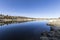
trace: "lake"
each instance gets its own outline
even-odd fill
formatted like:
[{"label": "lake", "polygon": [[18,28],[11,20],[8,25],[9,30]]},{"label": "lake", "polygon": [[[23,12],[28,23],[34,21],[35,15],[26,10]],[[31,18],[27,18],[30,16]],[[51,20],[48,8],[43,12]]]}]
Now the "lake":
[{"label": "lake", "polygon": [[0,26],[0,40],[40,40],[40,37],[41,33],[46,31],[49,32],[50,30],[50,26],[45,25],[48,23],[45,21],[40,21],[42,22],[38,21],[32,21],[30,22],[19,23],[15,23],[6,25]]}]

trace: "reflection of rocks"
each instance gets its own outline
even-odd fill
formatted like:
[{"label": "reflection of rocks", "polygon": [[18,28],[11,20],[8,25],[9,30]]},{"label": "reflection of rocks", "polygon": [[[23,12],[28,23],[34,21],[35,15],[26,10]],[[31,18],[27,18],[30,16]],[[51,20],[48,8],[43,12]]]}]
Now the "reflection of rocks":
[{"label": "reflection of rocks", "polygon": [[49,32],[46,32],[42,33],[40,39],[43,40],[60,40],[60,30],[53,30]]}]

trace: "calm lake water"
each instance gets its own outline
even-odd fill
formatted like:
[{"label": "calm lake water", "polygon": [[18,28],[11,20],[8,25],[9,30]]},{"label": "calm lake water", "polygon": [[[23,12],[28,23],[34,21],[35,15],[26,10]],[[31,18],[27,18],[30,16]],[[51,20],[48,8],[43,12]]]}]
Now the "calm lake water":
[{"label": "calm lake water", "polygon": [[42,32],[46,31],[49,32],[50,30],[50,26],[45,25],[48,23],[45,21],[40,21],[42,22],[37,21],[34,21],[30,22],[18,23],[11,24],[0,26],[0,40],[39,40],[39,38]]}]

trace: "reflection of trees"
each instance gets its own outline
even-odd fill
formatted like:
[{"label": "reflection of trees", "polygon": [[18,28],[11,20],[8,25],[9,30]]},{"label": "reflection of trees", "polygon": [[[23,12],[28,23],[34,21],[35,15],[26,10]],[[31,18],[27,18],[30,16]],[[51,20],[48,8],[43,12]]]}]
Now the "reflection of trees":
[{"label": "reflection of trees", "polygon": [[[19,23],[23,22],[32,21],[34,20],[34,18],[26,17],[18,16],[14,16],[4,15],[0,15],[0,23],[8,24],[13,23]],[[32,20],[29,20],[30,19]]]},{"label": "reflection of trees", "polygon": [[22,23],[27,22],[29,21],[24,21],[18,22],[14,21],[12,22],[13,21],[10,21],[6,22],[1,22],[0,25],[1,26],[5,25],[6,23],[6,25],[14,23]]},{"label": "reflection of trees", "polygon": [[[1,13],[0,18],[0,24],[1,22],[0,26],[5,25],[3,24],[8,24],[6,25],[13,23],[20,23],[25,22],[32,21],[34,18],[24,17],[19,16],[15,16],[3,15]],[[12,21],[5,21],[5,19],[8,20],[10,19]],[[32,19],[32,20],[28,20],[28,19]],[[25,19],[26,19],[26,20],[25,21]]]}]

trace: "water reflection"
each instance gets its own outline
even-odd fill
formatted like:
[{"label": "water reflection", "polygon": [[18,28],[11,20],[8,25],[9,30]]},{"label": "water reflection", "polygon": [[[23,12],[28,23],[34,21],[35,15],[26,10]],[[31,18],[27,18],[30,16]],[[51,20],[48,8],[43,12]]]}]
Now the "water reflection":
[{"label": "water reflection", "polygon": [[11,24],[16,23],[22,23],[27,22],[29,21],[24,21],[18,22],[14,22],[10,21],[12,22],[4,22],[2,23],[1,21],[0,26]]},{"label": "water reflection", "polygon": [[0,38],[2,35],[2,38],[0,39],[5,40],[34,40],[32,39],[36,40],[40,40],[40,36],[42,32],[46,31],[49,32],[50,31],[50,27],[46,25],[46,22],[38,22],[34,21],[36,22],[33,21],[31,22],[19,23],[13,23],[15,24],[11,23],[13,24],[7,24],[9,25],[0,27]]}]

